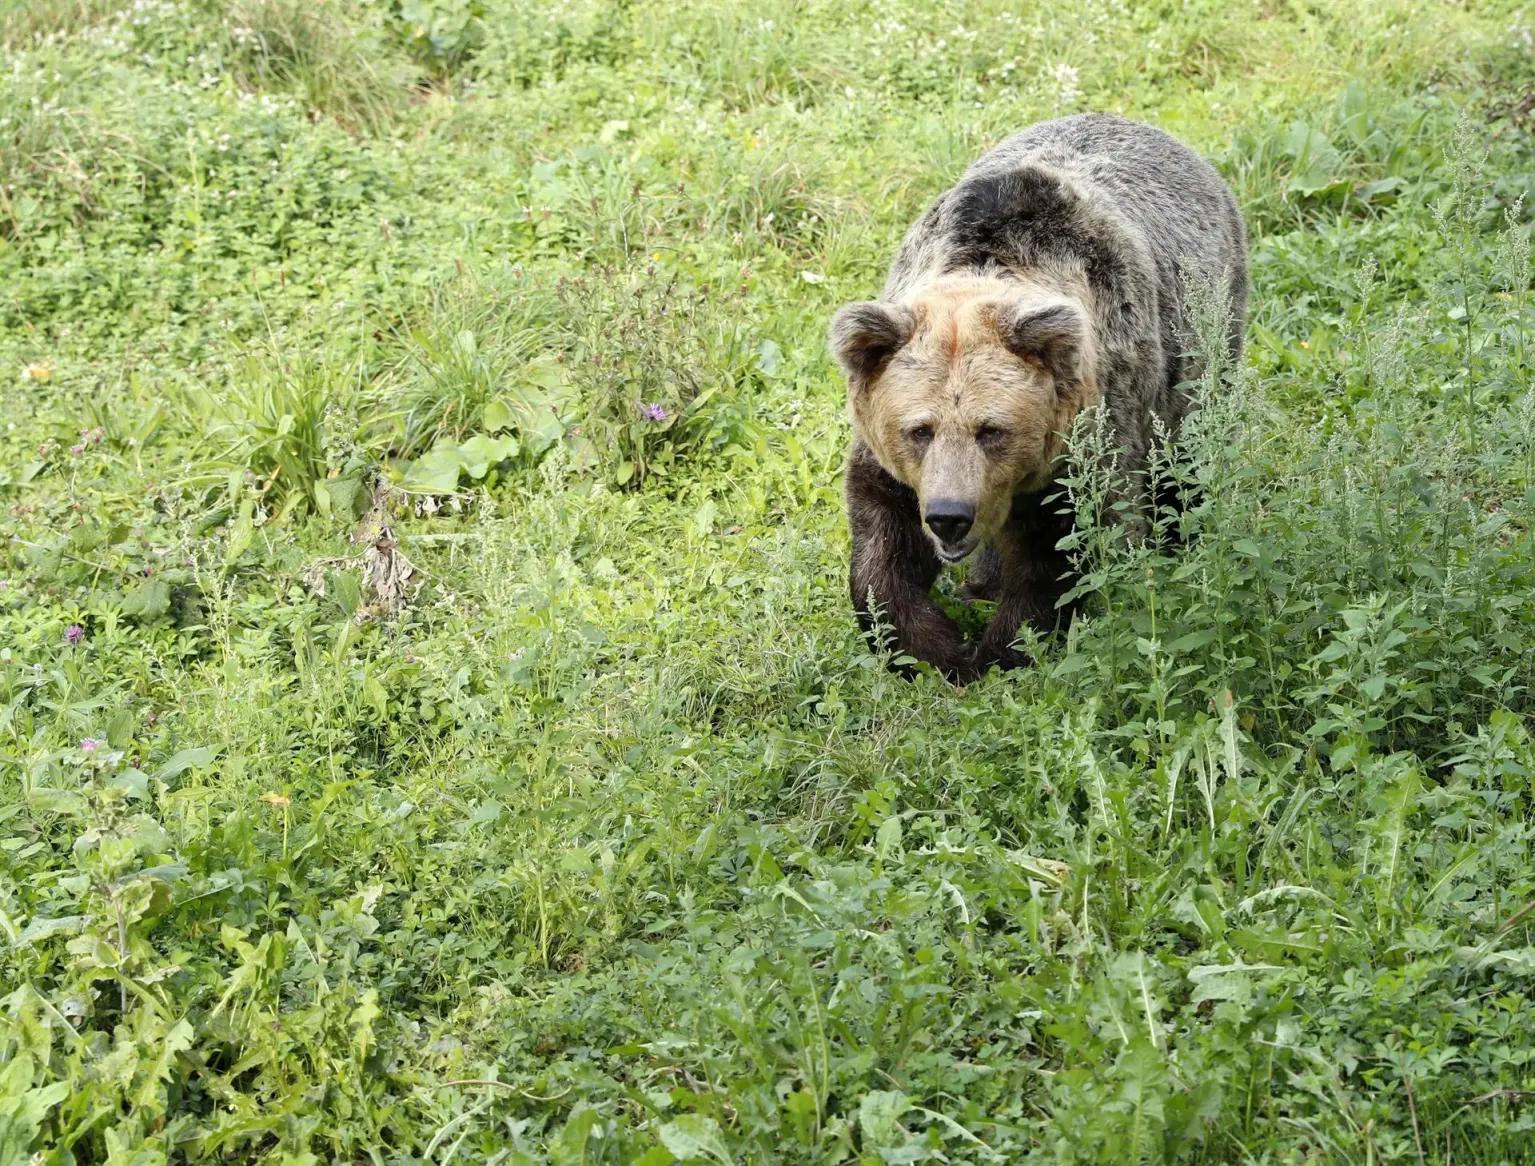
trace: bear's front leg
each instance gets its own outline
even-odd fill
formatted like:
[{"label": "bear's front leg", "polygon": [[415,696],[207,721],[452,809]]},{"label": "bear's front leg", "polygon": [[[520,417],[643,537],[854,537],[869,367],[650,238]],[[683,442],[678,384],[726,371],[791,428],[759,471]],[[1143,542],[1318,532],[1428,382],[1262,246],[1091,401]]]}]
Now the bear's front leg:
[{"label": "bear's front leg", "polygon": [[1071,612],[1057,607],[1069,584],[1070,560],[1055,547],[1069,529],[1069,520],[1054,513],[1036,497],[1016,498],[1009,520],[996,542],[1001,564],[1001,589],[996,613],[983,634],[976,657],[979,670],[995,664],[1005,669],[1024,666],[1030,661],[1011,646],[1024,624],[1043,634],[1070,620]]},{"label": "bear's front leg", "polygon": [[[930,590],[942,566],[922,528],[915,493],[884,470],[864,443],[858,441],[849,460],[846,476],[846,493],[852,540],[851,598],[860,626],[876,650],[887,647],[932,664],[953,681],[962,682],[976,675],[974,647],[966,642],[959,627],[940,609]],[[880,643],[875,634],[878,624],[893,629],[893,643]]]}]

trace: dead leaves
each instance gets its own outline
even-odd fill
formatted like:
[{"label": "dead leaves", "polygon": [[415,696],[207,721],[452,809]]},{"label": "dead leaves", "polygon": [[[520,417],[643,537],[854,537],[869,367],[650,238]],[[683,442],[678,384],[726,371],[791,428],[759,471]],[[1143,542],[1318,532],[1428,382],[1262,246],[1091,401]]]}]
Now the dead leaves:
[{"label": "dead leaves", "polygon": [[403,610],[419,591],[426,577],[403,553],[391,522],[391,503],[404,498],[404,493],[381,479],[374,486],[370,505],[350,537],[351,544],[359,549],[351,555],[320,559],[310,565],[301,578],[314,594],[325,596],[327,571],[359,571],[362,601],[353,614],[358,623],[391,617]]}]

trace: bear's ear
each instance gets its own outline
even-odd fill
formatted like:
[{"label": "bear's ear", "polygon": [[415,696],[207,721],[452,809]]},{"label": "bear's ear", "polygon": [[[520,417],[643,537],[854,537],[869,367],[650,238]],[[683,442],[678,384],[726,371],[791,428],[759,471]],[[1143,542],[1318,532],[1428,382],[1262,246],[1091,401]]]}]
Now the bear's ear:
[{"label": "bear's ear", "polygon": [[832,352],[853,387],[867,384],[911,337],[914,325],[912,314],[906,308],[886,302],[872,301],[846,305],[835,314],[829,328],[829,342]]},{"label": "bear's ear", "polygon": [[1052,374],[1061,390],[1080,379],[1086,324],[1082,311],[1075,304],[1059,301],[1051,304],[1025,303],[1003,310],[998,324],[1004,343],[1017,355],[1038,360]]}]

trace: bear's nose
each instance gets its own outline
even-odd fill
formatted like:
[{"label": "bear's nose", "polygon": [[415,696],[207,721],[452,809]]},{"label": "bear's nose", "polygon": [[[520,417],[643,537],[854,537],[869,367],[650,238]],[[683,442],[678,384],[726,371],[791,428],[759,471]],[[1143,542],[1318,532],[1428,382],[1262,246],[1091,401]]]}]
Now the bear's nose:
[{"label": "bear's nose", "polygon": [[944,544],[953,544],[963,539],[972,527],[975,511],[973,506],[960,500],[942,499],[930,502],[925,513],[926,524]]}]

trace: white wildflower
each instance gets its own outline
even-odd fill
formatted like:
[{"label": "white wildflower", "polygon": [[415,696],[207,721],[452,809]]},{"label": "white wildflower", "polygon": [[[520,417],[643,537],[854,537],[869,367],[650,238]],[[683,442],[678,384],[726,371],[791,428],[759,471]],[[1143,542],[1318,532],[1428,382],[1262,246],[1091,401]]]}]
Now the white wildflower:
[{"label": "white wildflower", "polygon": [[1053,67],[1051,75],[1057,87],[1056,97],[1061,105],[1074,105],[1080,97],[1079,74],[1077,68],[1063,62]]}]

